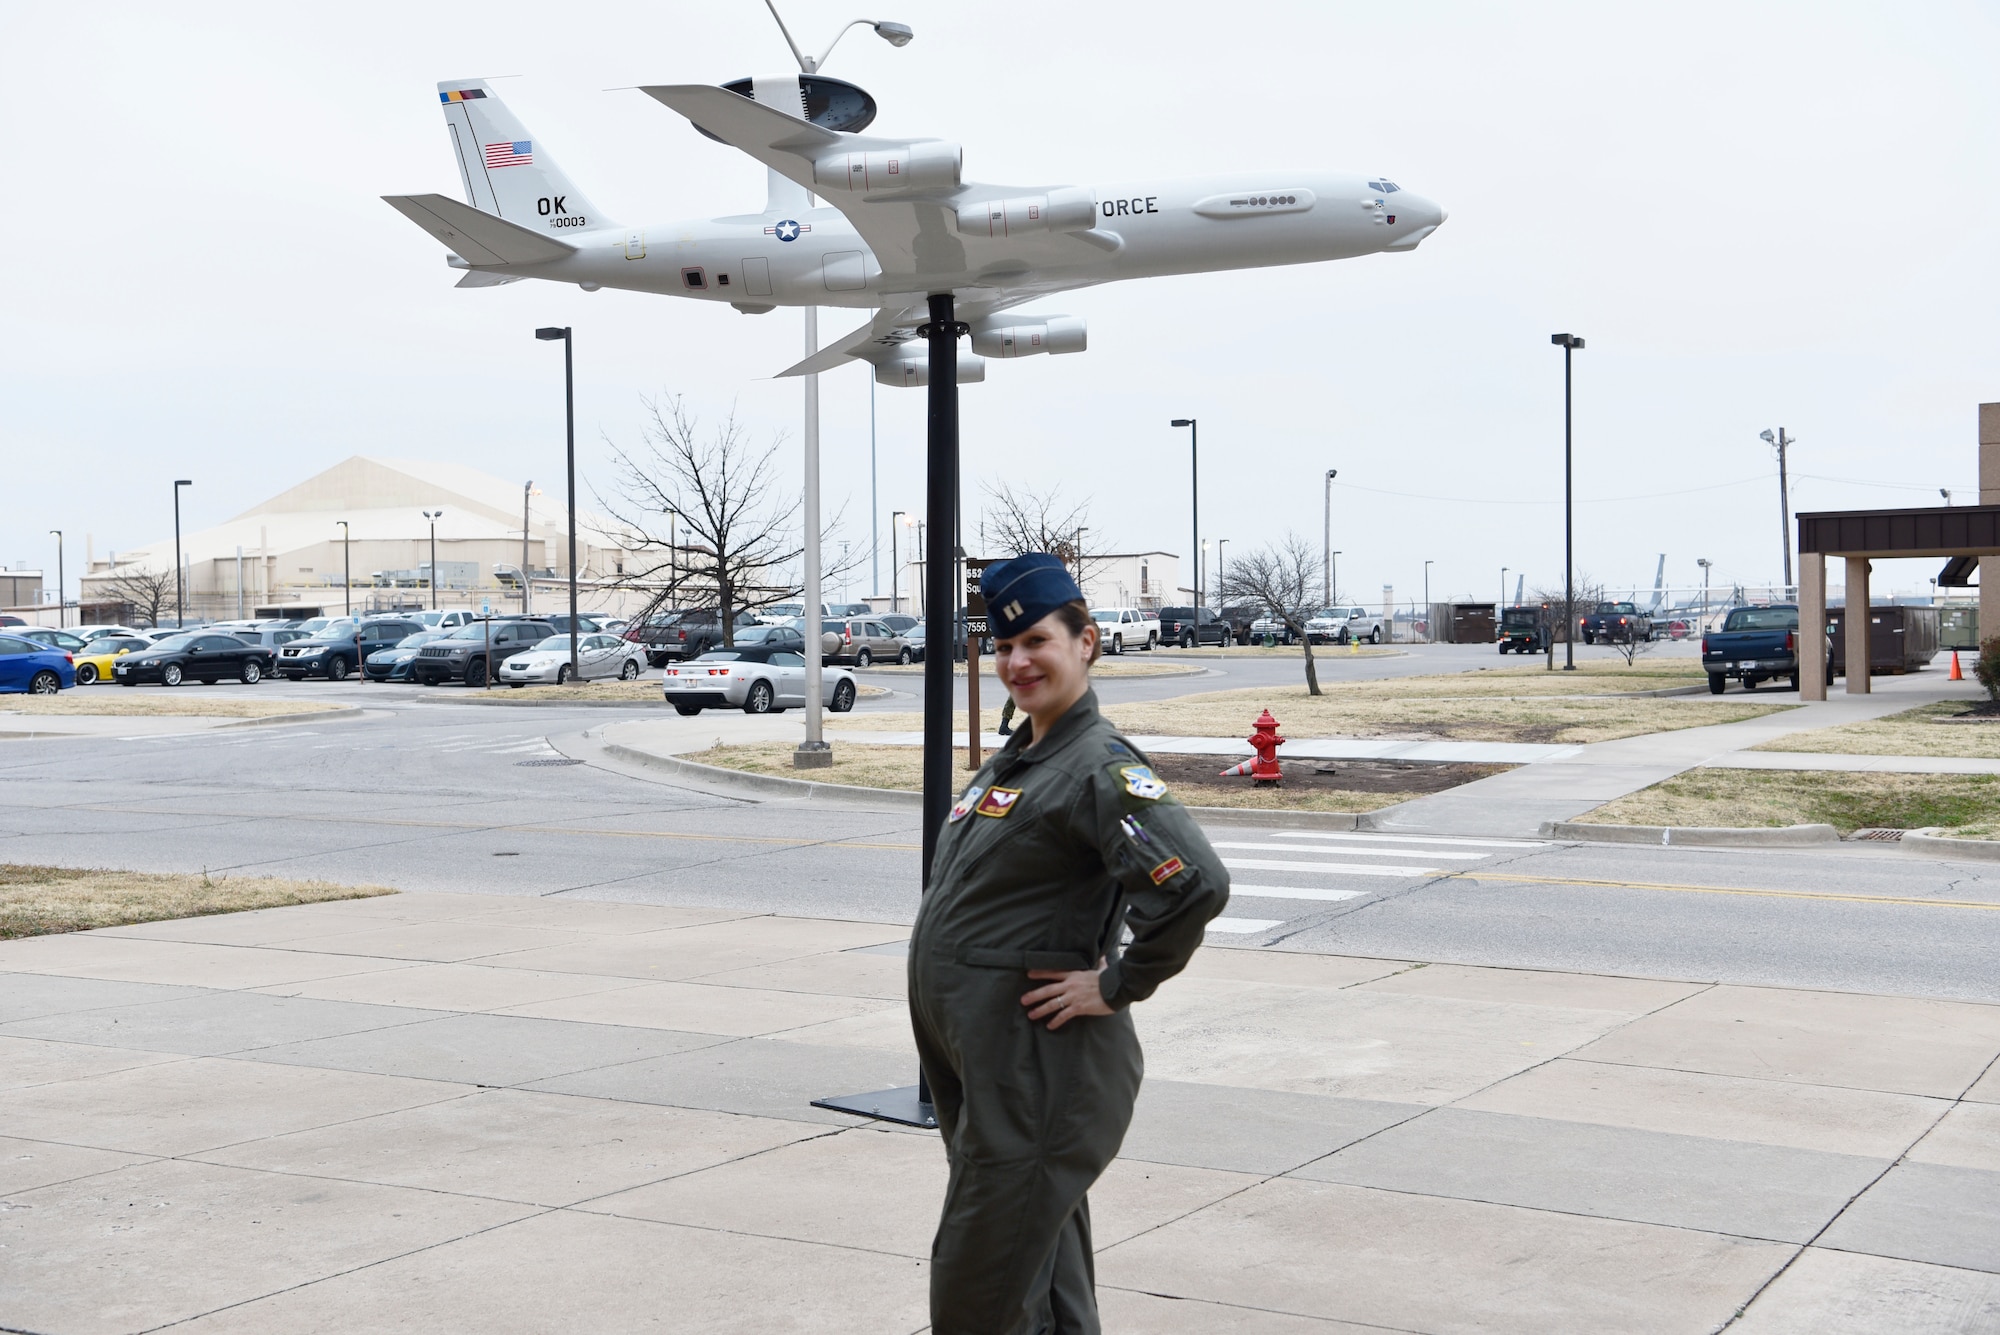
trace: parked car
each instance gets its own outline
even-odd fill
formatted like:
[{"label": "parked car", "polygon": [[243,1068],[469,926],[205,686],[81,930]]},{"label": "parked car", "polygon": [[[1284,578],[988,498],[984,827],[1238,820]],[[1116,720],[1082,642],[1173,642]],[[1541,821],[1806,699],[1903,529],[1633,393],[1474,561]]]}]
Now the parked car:
[{"label": "parked car", "polygon": [[1156,616],[1135,608],[1104,607],[1091,609],[1091,616],[1097,625],[1105,653],[1121,654],[1129,649],[1142,648],[1150,651],[1161,642],[1161,624]]},{"label": "parked car", "polygon": [[[530,650],[507,659],[502,665],[498,678],[516,689],[531,684],[567,684],[572,679],[570,635],[560,634],[540,642]],[[644,650],[615,635],[597,633],[584,635],[577,646],[577,668],[583,680],[614,678],[629,681],[637,679],[644,670]]]},{"label": "parked car", "polygon": [[117,624],[102,623],[76,627],[73,632],[87,643],[97,638],[108,636],[132,637],[144,633],[135,628]]},{"label": "parked car", "polygon": [[10,614],[0,614],[0,627],[14,627],[23,626],[27,624],[23,618]]},{"label": "parked car", "polygon": [[114,660],[112,678],[124,687],[154,681],[167,686],[178,686],[190,679],[211,685],[227,677],[252,685],[271,674],[273,655],[268,648],[248,645],[233,636],[196,630],[170,637]]},{"label": "parked car", "polygon": [[112,679],[115,661],[126,654],[151,647],[152,641],[135,636],[101,636],[88,642],[84,649],[72,655],[77,683],[82,686]]},{"label": "parked car", "polygon": [[1514,606],[1503,609],[1498,634],[1498,651],[1503,654],[1510,652],[1529,654],[1546,652],[1550,643],[1546,612],[1540,606]]},{"label": "parked car", "polygon": [[1187,606],[1164,606],[1158,612],[1160,644],[1189,648],[1202,644],[1213,644],[1226,647],[1235,637],[1233,628],[1212,609]]},{"label": "parked car", "polygon": [[422,628],[418,623],[406,619],[370,618],[358,621],[341,618],[317,633],[285,644],[278,650],[277,669],[287,680],[298,681],[309,675],[322,675],[331,681],[341,681],[361,666],[371,654],[394,645]]},{"label": "parked car", "polygon": [[444,638],[420,646],[412,675],[421,684],[428,686],[450,681],[462,681],[473,688],[486,685],[490,666],[496,668],[517,654],[526,652],[555,633],[544,619],[494,618],[462,625]]},{"label": "parked car", "polygon": [[922,618],[906,613],[893,612],[880,614],[877,618],[894,633],[907,637],[912,629],[922,624]]},{"label": "parked car", "polygon": [[[1797,643],[1801,617],[1798,606],[1780,604],[1737,608],[1728,612],[1721,629],[1702,637],[1702,662],[1711,694],[1723,694],[1728,678],[1739,678],[1746,690],[1754,690],[1763,680],[1786,677],[1792,690],[1800,689]],[[1824,658],[1827,682],[1832,682],[1834,669],[1831,648]]]},{"label": "parked car", "polygon": [[254,628],[238,629],[227,632],[249,644],[270,648],[276,653],[285,645],[308,637],[308,632],[267,625]]},{"label": "parked car", "polygon": [[0,692],[53,695],[76,684],[75,668],[69,653],[34,640],[21,637],[11,632],[0,634]]},{"label": "parked car", "polygon": [[1581,620],[1581,638],[1585,644],[1618,642],[1625,643],[1652,638],[1651,619],[1628,601],[1598,603],[1593,611]]},{"label": "parked car", "polygon": [[412,611],[408,617],[427,629],[446,630],[470,623],[479,619],[475,612],[463,609],[440,610],[436,609]]},{"label": "parked car", "polygon": [[[714,650],[693,660],[665,668],[663,689],[665,698],[682,715],[697,715],[705,708],[736,707],[752,714],[776,713],[805,704],[807,659],[795,648],[777,648],[758,644]],[[822,675],[823,704],[835,713],[852,710],[858,691],[852,673],[841,667],[826,667]]]},{"label": "parked car", "polygon": [[406,682],[413,680],[412,670],[418,658],[418,651],[422,645],[445,638],[450,631],[426,629],[409,635],[393,644],[368,655],[363,661],[362,673],[369,681]]},{"label": "parked car", "polygon": [[859,668],[866,668],[878,660],[909,664],[915,661],[916,655],[907,639],[889,628],[882,619],[871,615],[825,623],[825,629],[839,641],[830,655],[836,660],[847,661]]},{"label": "parked car", "polygon": [[1297,641],[1291,629],[1282,619],[1266,613],[1261,613],[1249,624],[1248,631],[1252,642],[1266,642],[1289,645]]},{"label": "parked car", "polygon": [[865,617],[875,617],[877,613],[871,604],[865,602],[831,603],[830,615],[836,618]]},{"label": "parked car", "polygon": [[[605,632],[609,629],[604,618],[596,614],[579,613],[578,620],[582,630],[587,634]],[[555,627],[558,633],[567,634],[571,630],[568,613],[564,612],[544,616],[540,618]]]},{"label": "parked car", "polygon": [[[683,658],[697,657],[713,648],[722,647],[724,639],[722,621],[716,609],[700,609],[682,613],[673,630]],[[766,622],[747,610],[740,610],[731,619],[731,639]],[[778,624],[774,617],[770,624]]]},{"label": "parked car", "polygon": [[9,633],[41,643],[48,647],[74,655],[84,650],[86,641],[71,632],[42,626],[25,626],[14,629]]},{"label": "parked car", "polygon": [[1372,644],[1380,644],[1385,634],[1382,618],[1357,605],[1327,607],[1306,622],[1306,633],[1316,643],[1333,643],[1344,644],[1364,640]]}]

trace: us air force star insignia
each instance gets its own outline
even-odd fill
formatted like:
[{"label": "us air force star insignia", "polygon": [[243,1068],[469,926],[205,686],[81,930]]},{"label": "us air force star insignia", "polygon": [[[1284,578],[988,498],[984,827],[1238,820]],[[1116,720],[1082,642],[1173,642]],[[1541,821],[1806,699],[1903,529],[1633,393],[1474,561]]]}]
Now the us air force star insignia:
[{"label": "us air force star insignia", "polygon": [[1156,777],[1149,766],[1127,766],[1118,771],[1124,779],[1127,791],[1133,796],[1150,800],[1156,800],[1166,795],[1168,790],[1166,785]]},{"label": "us air force star insignia", "polygon": [[772,230],[781,242],[789,242],[797,240],[801,232],[801,225],[794,220],[785,220],[778,222]]},{"label": "us air force star insignia", "polygon": [[993,787],[978,802],[975,809],[980,815],[998,818],[1006,817],[1014,808],[1022,790]]},{"label": "us air force star insignia", "polygon": [[976,785],[969,788],[951,810],[948,816],[948,823],[955,823],[966,817],[973,809],[974,805],[983,794],[984,789]]}]

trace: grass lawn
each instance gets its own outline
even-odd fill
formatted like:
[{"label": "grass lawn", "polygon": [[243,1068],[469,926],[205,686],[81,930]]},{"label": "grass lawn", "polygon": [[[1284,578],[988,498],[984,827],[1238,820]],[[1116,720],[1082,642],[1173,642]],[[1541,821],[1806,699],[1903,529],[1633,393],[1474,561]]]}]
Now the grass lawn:
[{"label": "grass lawn", "polygon": [[[836,740],[834,765],[829,769],[797,771],[791,762],[795,746],[792,742],[727,745],[679,756],[688,761],[760,774],[865,787],[921,791],[921,747],[840,743]],[[1407,799],[1411,793],[1369,792],[1323,788],[1308,792],[1297,788],[1255,788],[1241,780],[1233,784],[1219,780],[1214,783],[1172,783],[1175,796],[1188,806],[1225,806],[1277,810],[1370,811]],[[955,783],[960,792],[970,780],[965,749],[954,752]],[[1219,770],[1224,762],[1218,759],[1212,767]]]},{"label": "grass lawn", "polygon": [[242,718],[257,718],[319,713],[350,707],[339,703],[277,699],[246,699],[239,696],[204,695],[199,687],[191,691],[171,691],[167,688],[124,688],[92,686],[51,696],[18,695],[0,698],[0,715],[47,716],[188,716]]},{"label": "grass lawn", "polygon": [[0,940],[332,900],[371,897],[397,893],[386,887],[357,887],[271,878],[212,878],[205,874],[156,874],[0,864]]},{"label": "grass lawn", "polygon": [[2000,775],[1903,774],[1825,771],[1778,771],[1696,768],[1595,809],[1576,819],[1586,823],[1720,827],[1780,827],[1802,823],[1827,823],[1846,833],[1859,828],[1966,827],[1949,832],[1970,834],[2000,820]]},{"label": "grass lawn", "polygon": [[1953,701],[1930,704],[1876,719],[1789,735],[1752,749],[1760,750],[1838,754],[1981,758],[2000,758],[2000,719],[1982,722],[1947,722],[1968,713],[1972,701]]}]

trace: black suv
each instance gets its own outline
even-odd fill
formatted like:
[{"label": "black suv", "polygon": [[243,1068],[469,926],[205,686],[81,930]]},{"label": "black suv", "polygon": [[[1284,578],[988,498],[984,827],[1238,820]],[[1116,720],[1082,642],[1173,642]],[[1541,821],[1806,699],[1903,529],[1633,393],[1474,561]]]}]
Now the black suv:
[{"label": "black suv", "polygon": [[479,620],[460,626],[447,637],[421,646],[411,674],[419,684],[429,686],[448,681],[462,681],[470,687],[484,687],[491,671],[506,660],[557,633],[546,620],[514,617]]},{"label": "black suv", "polygon": [[1166,606],[1159,610],[1160,642],[1163,646],[1194,647],[1199,644],[1227,645],[1234,637],[1233,628],[1211,609],[1188,606]]},{"label": "black suv", "polygon": [[364,663],[369,656],[425,628],[417,621],[389,618],[365,618],[358,625],[345,617],[309,637],[288,642],[279,649],[275,670],[288,680],[297,681],[309,675],[322,675],[333,681],[342,681]]}]

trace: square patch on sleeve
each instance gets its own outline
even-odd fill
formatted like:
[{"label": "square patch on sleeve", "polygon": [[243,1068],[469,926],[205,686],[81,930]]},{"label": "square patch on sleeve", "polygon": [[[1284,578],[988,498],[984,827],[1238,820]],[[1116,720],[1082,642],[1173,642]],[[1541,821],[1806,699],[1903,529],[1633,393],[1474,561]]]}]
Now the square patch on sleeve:
[{"label": "square patch on sleeve", "polygon": [[1020,789],[1010,789],[996,786],[988,790],[974,808],[978,814],[989,817],[1002,818],[1010,814],[1014,808],[1021,793]]},{"label": "square patch on sleeve", "polygon": [[1156,776],[1149,766],[1134,765],[1119,768],[1119,772],[1127,792],[1136,797],[1149,800],[1156,800],[1165,796],[1168,790],[1166,784]]},{"label": "square patch on sleeve", "polygon": [[971,813],[984,791],[982,787],[975,785],[969,788],[953,807],[948,816],[948,823],[956,823]]},{"label": "square patch on sleeve", "polygon": [[1183,861],[1178,857],[1171,857],[1151,870],[1150,877],[1154,884],[1162,884],[1185,869]]}]

